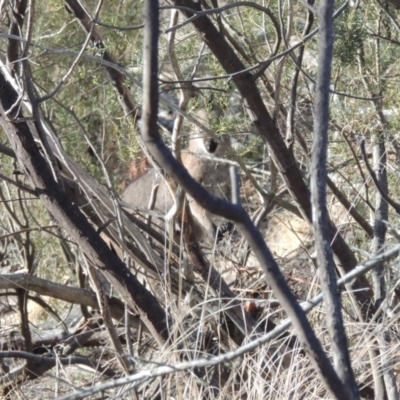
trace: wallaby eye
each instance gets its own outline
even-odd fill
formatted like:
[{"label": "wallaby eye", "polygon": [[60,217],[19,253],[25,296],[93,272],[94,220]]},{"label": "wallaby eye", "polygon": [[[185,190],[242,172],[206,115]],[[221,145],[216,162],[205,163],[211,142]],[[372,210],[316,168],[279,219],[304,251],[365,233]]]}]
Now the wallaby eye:
[{"label": "wallaby eye", "polygon": [[211,138],[204,140],[204,145],[206,149],[209,153],[215,153],[218,147],[218,143],[213,139]]}]

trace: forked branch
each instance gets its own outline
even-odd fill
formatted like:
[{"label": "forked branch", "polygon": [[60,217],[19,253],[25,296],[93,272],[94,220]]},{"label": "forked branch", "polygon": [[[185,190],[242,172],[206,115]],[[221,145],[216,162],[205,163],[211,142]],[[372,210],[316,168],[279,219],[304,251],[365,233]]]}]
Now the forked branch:
[{"label": "forked branch", "polygon": [[337,399],[349,399],[346,389],[338,377],[308,321],[305,314],[287,284],[277,264],[265,243],[260,232],[256,229],[248,215],[240,205],[230,203],[209,194],[206,189],[197,183],[173,156],[162,140],[158,131],[157,123],[158,105],[158,49],[159,15],[158,2],[147,0],[145,6],[144,50],[143,59],[144,63],[143,84],[142,138],[149,151],[162,168],[175,179],[194,200],[207,210],[215,214],[234,221],[253,249],[265,273],[269,283],[282,306],[291,319],[305,350],[322,379],[328,391]]}]

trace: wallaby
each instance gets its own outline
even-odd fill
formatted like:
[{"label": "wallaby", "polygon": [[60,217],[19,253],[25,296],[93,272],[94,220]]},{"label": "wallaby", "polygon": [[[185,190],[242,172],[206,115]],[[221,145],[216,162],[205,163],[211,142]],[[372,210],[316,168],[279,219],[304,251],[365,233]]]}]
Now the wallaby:
[{"label": "wallaby", "polygon": [[[196,128],[191,132],[188,145],[188,151],[182,153],[182,163],[194,179],[202,185],[215,196],[226,199],[230,199],[230,182],[229,165],[216,162],[213,157],[219,158],[224,156],[224,152],[221,145],[212,138],[208,137],[205,133]],[[122,194],[122,201],[130,203],[141,208],[149,208],[150,200],[155,187],[158,186],[153,204],[150,208],[165,215],[170,210],[173,205],[173,199],[168,186],[164,180],[155,169],[151,168],[131,183]],[[194,201],[188,194],[186,198],[195,221],[195,234],[198,239],[202,239],[207,238],[212,240],[215,236],[217,227],[223,224],[223,220],[207,211]],[[200,115],[204,118],[198,118],[203,124],[207,121],[203,115]]]}]

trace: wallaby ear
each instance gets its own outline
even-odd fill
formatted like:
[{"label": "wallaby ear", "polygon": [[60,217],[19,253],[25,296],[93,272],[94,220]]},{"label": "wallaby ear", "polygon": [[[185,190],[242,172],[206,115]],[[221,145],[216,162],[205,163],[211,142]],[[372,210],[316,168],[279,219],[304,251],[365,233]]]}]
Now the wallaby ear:
[{"label": "wallaby ear", "polygon": [[[209,120],[207,112],[205,109],[201,109],[197,111],[195,115],[196,117],[196,119],[198,119],[200,123],[207,127],[209,127]],[[195,127],[198,129],[200,128]]]},{"label": "wallaby ear", "polygon": [[206,138],[208,139],[204,139],[204,146],[208,153],[213,154],[215,153],[219,145],[215,140],[211,138]]}]

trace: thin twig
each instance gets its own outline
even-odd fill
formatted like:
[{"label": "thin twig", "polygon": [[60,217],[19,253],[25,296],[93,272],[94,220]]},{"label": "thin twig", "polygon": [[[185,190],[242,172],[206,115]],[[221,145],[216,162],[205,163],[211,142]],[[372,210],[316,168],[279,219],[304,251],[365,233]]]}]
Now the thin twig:
[{"label": "thin twig", "polygon": [[[79,400],[99,392],[103,391],[131,383],[140,382],[151,379],[158,376],[176,373],[180,371],[186,371],[198,367],[200,368],[220,364],[227,363],[252,351],[269,342],[279,336],[291,327],[291,319],[286,319],[272,331],[253,341],[230,352],[218,356],[199,359],[193,361],[180,363],[169,366],[163,366],[156,368],[141,371],[131,376],[113,380],[81,390],[79,392],[67,395],[57,400]],[[342,288],[359,276],[366,273],[376,266],[393,258],[400,254],[400,245],[396,245],[391,249],[383,253],[360,264],[347,274],[337,281],[338,288]],[[323,295],[320,293],[312,299],[305,302],[302,305],[303,310],[308,313],[323,301]]]}]

